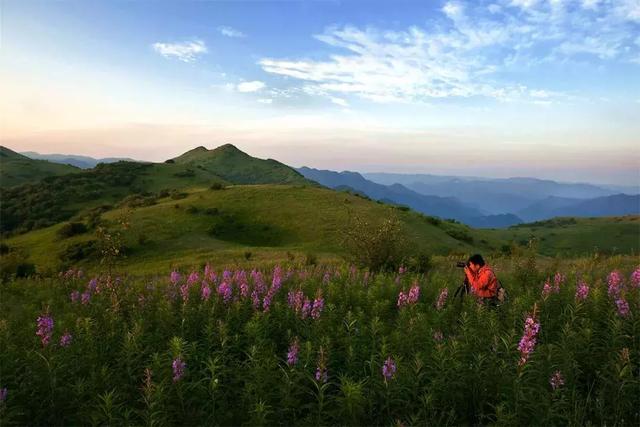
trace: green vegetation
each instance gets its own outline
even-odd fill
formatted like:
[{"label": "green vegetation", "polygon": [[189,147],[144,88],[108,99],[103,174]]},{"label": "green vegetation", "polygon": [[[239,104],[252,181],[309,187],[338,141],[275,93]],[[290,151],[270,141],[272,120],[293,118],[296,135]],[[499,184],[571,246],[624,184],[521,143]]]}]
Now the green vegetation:
[{"label": "green vegetation", "polygon": [[[520,283],[513,259],[496,260],[496,269],[508,287],[510,302],[494,309],[468,296],[462,301],[452,297],[462,274],[445,258],[427,276],[407,273],[375,274],[343,265],[306,267],[297,263],[259,270],[196,268],[173,273],[166,269],[145,277],[100,275],[93,278],[73,269],[53,279],[18,279],[0,285],[0,422],[4,425],[339,425],[638,425],[640,334],[640,269],[634,273],[637,257],[604,257],[574,260],[532,269],[533,285]],[[612,292],[605,282],[612,269],[619,270],[621,281]],[[557,272],[564,273],[552,287],[547,294],[542,283]],[[400,297],[409,290],[412,298]]]},{"label": "green vegetation", "polygon": [[0,146],[0,187],[5,188],[11,187],[27,183],[35,183],[46,177],[53,176],[57,176],[79,172],[82,170],[71,165],[65,165],[42,160],[34,160],[13,151],[3,146]]},{"label": "green vegetation", "polygon": [[[246,251],[252,252],[254,259],[286,260],[286,252],[294,253],[301,258],[310,252],[324,259],[337,259],[345,252],[341,244],[350,215],[354,213],[373,224],[394,214],[398,219],[412,254],[426,254],[468,253],[474,250],[490,251],[489,246],[472,246],[451,236],[446,232],[459,227],[464,234],[476,232],[463,225],[447,223],[445,229],[432,225],[424,216],[411,211],[397,211],[387,205],[375,203],[359,197],[313,186],[267,185],[229,186],[221,191],[205,189],[188,190],[184,198],[175,201],[172,197],[158,198],[153,205],[132,207],[117,207],[100,214],[97,222],[113,229],[117,228],[117,218],[130,211],[130,227],[126,232],[125,246],[129,249],[121,264],[131,271],[150,271],[170,265],[186,265],[209,260],[214,262],[243,259]],[[96,239],[94,231],[59,240],[58,234],[63,224],[52,226],[6,239],[8,246],[19,248],[30,254],[29,260],[37,265],[41,271],[55,271],[72,264],[61,262],[61,255],[68,247]],[[76,259],[74,263],[88,266],[96,260],[91,258],[83,261]],[[140,244],[139,235],[147,236]]]}]

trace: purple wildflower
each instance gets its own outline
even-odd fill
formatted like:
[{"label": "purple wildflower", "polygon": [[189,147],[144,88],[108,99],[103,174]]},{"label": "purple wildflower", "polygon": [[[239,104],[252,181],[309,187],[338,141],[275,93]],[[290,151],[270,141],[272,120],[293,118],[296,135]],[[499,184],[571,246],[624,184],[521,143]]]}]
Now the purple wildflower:
[{"label": "purple wildflower", "polygon": [[80,299],[80,292],[77,290],[75,290],[71,292],[70,297],[72,303],[77,303]]},{"label": "purple wildflower", "polygon": [[214,283],[216,279],[216,274],[214,270],[211,267],[209,263],[208,262],[205,266],[204,271],[204,279],[212,283]]},{"label": "purple wildflower", "polygon": [[406,267],[402,266],[400,266],[398,272],[401,275],[403,275],[406,271],[407,270]]},{"label": "purple wildflower", "polygon": [[323,280],[322,281],[323,285],[324,285],[328,284],[331,278],[331,275],[329,271],[326,271],[323,276]]},{"label": "purple wildflower", "polygon": [[304,301],[302,308],[301,315],[302,319],[306,319],[311,313],[312,308],[312,304],[310,300],[307,298],[305,298]]},{"label": "purple wildflower", "polygon": [[268,312],[270,310],[271,300],[272,302],[272,297],[270,293],[267,293],[263,299],[263,304],[262,302],[264,312]]},{"label": "purple wildflower", "polygon": [[433,333],[433,337],[434,341],[438,342],[442,342],[444,338],[443,334],[442,332],[438,330]]},{"label": "purple wildflower", "polygon": [[198,282],[199,282],[199,275],[196,271],[192,271],[194,272],[191,272],[187,279],[187,283],[188,285],[192,285]]},{"label": "purple wildflower", "polygon": [[639,267],[635,269],[632,273],[630,277],[631,284],[636,288],[640,288],[640,265]]},{"label": "purple wildflower", "polygon": [[82,293],[81,298],[81,303],[84,305],[90,304],[89,303],[91,299],[91,293],[88,291],[86,291]]},{"label": "purple wildflower", "polygon": [[328,379],[328,375],[327,370],[325,367],[318,366],[316,370],[315,377],[316,381],[326,383]]},{"label": "purple wildflower", "polygon": [[553,390],[557,390],[565,384],[565,381],[563,376],[559,370],[557,370],[551,377],[549,382]]},{"label": "purple wildflower", "polygon": [[252,302],[254,309],[259,309],[260,305],[260,298],[257,290],[254,289],[251,294]]},{"label": "purple wildflower", "polygon": [[5,386],[4,388],[0,388],[0,404],[4,403],[6,401],[8,393],[8,390]]},{"label": "purple wildflower", "polygon": [[175,270],[171,272],[170,279],[171,284],[176,285],[181,279],[181,275]]},{"label": "purple wildflower", "polygon": [[440,294],[436,303],[436,308],[438,311],[442,310],[442,309],[446,303],[446,302],[448,295],[448,290],[447,288],[443,288],[440,293]]},{"label": "purple wildflower", "polygon": [[297,337],[296,339],[294,339],[289,348],[287,355],[287,363],[289,366],[293,366],[297,363],[298,359],[299,345]]},{"label": "purple wildflower", "polygon": [[560,287],[564,282],[566,278],[566,276],[558,272],[554,275],[554,290],[557,294],[559,291]]},{"label": "purple wildflower", "polygon": [[62,337],[60,339],[60,346],[65,347],[69,346],[71,344],[72,340],[72,336],[67,330]]},{"label": "purple wildflower", "polygon": [[621,290],[621,286],[623,278],[619,271],[614,270],[609,274],[607,279],[608,287],[608,294],[610,298],[618,298]]},{"label": "purple wildflower", "polygon": [[289,307],[294,310],[295,313],[300,314],[302,310],[304,301],[304,293],[300,290],[296,291],[289,291],[287,296],[288,302]]},{"label": "purple wildflower", "polygon": [[201,296],[202,300],[207,301],[209,300],[211,293],[211,289],[207,283],[203,281],[202,285],[201,286]]},{"label": "purple wildflower", "polygon": [[520,356],[519,365],[521,366],[525,364],[529,357],[530,353],[534,350],[537,340],[537,336],[540,329],[540,324],[532,316],[528,316],[525,322],[524,333],[519,343],[518,348],[520,352]]},{"label": "purple wildflower", "polygon": [[408,297],[403,291],[400,291],[398,296],[397,305],[398,308],[401,308],[407,305]]},{"label": "purple wildflower", "polygon": [[180,291],[183,302],[187,302],[189,298],[189,295],[191,283],[188,280],[187,282],[180,286]]},{"label": "purple wildflower", "polygon": [[47,314],[37,317],[37,328],[36,335],[40,337],[43,346],[47,346],[51,339],[54,326],[53,318],[50,315]]},{"label": "purple wildflower", "polygon": [[580,281],[576,289],[575,297],[576,301],[585,301],[589,293],[589,286],[584,281]]},{"label": "purple wildflower", "polygon": [[410,289],[407,298],[407,303],[409,304],[413,304],[417,303],[418,300],[420,295],[420,288],[418,284],[414,283],[412,287]]},{"label": "purple wildflower", "polygon": [[314,319],[318,319],[324,307],[324,299],[323,299],[321,294],[319,293],[317,297],[315,298],[313,302],[313,306],[311,312],[311,317]]},{"label": "purple wildflower", "polygon": [[180,381],[183,376],[186,365],[179,356],[178,358],[174,359],[172,363],[173,375],[173,381],[175,382]]},{"label": "purple wildflower", "polygon": [[550,283],[549,284],[549,280],[547,280],[544,284],[542,292],[542,297],[545,299],[552,293],[553,289]]},{"label": "purple wildflower", "polygon": [[620,317],[626,317],[630,314],[630,310],[628,302],[622,297],[618,297],[615,301],[617,307],[617,311]]},{"label": "purple wildflower", "polygon": [[230,302],[232,298],[232,288],[230,284],[226,281],[224,281],[218,286],[217,290],[218,294],[223,297],[223,301],[226,303]]},{"label": "purple wildflower", "polygon": [[97,288],[98,282],[97,278],[92,278],[87,285],[87,291],[92,292],[96,292]]},{"label": "purple wildflower", "polygon": [[276,266],[273,272],[271,289],[274,294],[279,290],[282,284],[283,279],[282,274],[282,270],[280,266]]},{"label": "purple wildflower", "polygon": [[392,379],[396,372],[397,368],[395,363],[393,359],[392,359],[390,355],[383,364],[382,369],[382,373],[385,379],[385,381]]}]

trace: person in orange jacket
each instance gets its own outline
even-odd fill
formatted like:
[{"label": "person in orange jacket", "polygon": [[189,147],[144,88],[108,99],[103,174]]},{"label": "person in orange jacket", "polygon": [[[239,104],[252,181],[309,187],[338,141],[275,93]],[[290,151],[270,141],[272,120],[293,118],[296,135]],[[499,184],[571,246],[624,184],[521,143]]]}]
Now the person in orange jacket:
[{"label": "person in orange jacket", "polygon": [[500,287],[498,279],[493,271],[485,262],[483,258],[480,254],[476,254],[470,257],[464,269],[465,274],[471,288],[471,292],[477,296],[486,299],[496,299],[498,296],[499,287]]}]

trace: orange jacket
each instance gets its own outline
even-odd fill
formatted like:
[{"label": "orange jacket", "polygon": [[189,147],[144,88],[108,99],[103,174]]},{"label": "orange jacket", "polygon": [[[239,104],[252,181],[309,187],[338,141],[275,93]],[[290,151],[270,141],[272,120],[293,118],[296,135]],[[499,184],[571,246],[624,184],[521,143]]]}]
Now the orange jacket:
[{"label": "orange jacket", "polygon": [[498,281],[494,273],[489,266],[485,264],[475,273],[470,271],[466,274],[474,293],[480,297],[489,298],[496,296],[498,287]]}]

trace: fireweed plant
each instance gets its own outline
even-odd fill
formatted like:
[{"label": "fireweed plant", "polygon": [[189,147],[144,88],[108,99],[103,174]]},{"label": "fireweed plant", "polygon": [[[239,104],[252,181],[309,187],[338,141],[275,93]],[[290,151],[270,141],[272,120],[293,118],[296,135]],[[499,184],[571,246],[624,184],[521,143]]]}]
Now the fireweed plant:
[{"label": "fireweed plant", "polygon": [[509,303],[496,307],[478,302],[472,294],[462,299],[451,297],[462,278],[451,262],[434,268],[427,277],[410,272],[374,273],[349,266],[322,266],[282,265],[251,269],[224,269],[209,265],[198,268],[169,270],[156,276],[94,275],[71,269],[53,278],[14,280],[0,284],[0,425],[82,425],[86,424],[139,425],[395,425],[468,425],[472,424],[547,425],[639,425],[640,384],[640,269],[635,258],[614,257],[574,261],[532,272],[538,283],[523,285],[509,266],[498,266],[499,277],[509,287]]}]

